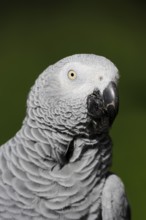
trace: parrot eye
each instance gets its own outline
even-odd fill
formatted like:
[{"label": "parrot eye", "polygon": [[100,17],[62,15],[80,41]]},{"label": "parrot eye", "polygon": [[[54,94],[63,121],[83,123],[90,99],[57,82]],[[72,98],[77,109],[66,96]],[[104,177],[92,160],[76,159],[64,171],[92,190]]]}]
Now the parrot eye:
[{"label": "parrot eye", "polygon": [[76,79],[77,75],[75,71],[74,70],[70,70],[68,73],[68,77],[71,81],[72,80]]}]

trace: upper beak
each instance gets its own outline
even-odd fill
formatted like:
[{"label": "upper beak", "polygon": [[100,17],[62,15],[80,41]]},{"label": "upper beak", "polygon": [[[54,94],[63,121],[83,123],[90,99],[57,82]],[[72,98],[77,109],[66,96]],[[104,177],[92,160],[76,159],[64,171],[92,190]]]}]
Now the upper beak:
[{"label": "upper beak", "polygon": [[110,82],[106,88],[104,89],[103,94],[103,98],[107,113],[109,115],[110,123],[111,125],[114,120],[118,112],[119,108],[119,99],[117,87],[115,83],[114,82]]}]

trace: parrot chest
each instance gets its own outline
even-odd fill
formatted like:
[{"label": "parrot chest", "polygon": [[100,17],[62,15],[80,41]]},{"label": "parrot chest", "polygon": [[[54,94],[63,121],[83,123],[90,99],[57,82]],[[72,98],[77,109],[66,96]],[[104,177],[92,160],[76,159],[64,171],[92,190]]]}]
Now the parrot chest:
[{"label": "parrot chest", "polygon": [[[4,208],[7,210],[7,215],[14,216],[14,219],[20,219],[20,214],[28,219],[35,219],[40,218],[44,220],[49,219],[59,219],[63,220],[74,219],[82,219],[83,215],[84,219],[88,219],[88,215],[89,213],[97,216],[100,211],[100,197],[104,183],[104,176],[108,167],[109,159],[104,160],[103,164],[103,158],[110,158],[109,150],[106,151],[104,157],[98,145],[97,147],[86,151],[83,154],[82,148],[77,148],[69,163],[61,168],[58,164],[52,169],[42,169],[32,165],[31,163],[24,160],[17,160],[17,156],[13,157],[13,162],[19,162],[19,166],[15,163],[13,163],[6,158],[12,158],[12,153],[10,157],[8,152],[1,155],[1,162],[4,164],[3,171],[8,170],[11,175],[3,175],[3,191],[6,191],[9,197],[9,202],[13,208],[13,205],[19,214],[11,212],[9,206]],[[12,182],[12,186],[4,185],[8,178]],[[4,200],[0,198],[2,202]]]},{"label": "parrot chest", "polygon": [[[84,219],[88,219],[88,215],[90,212],[94,214],[95,211],[96,217],[100,211],[100,201],[102,190],[104,183],[104,178],[102,177],[101,162],[102,158],[97,149],[93,149],[92,152],[87,151],[81,159],[77,160],[66,165],[60,170],[58,166],[54,167],[54,168],[50,174],[54,183],[52,190],[54,193],[53,198],[47,201],[47,205],[50,209],[54,208],[54,212],[64,217],[60,219],[81,219],[81,216],[84,216]],[[73,218],[74,215],[77,218]]]}]

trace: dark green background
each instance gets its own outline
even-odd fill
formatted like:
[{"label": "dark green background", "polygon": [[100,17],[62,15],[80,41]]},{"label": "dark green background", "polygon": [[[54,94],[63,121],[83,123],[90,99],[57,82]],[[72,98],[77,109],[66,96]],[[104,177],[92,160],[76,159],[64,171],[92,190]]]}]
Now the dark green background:
[{"label": "dark green background", "polygon": [[0,144],[2,144],[15,134],[20,127],[25,114],[26,101],[28,92],[38,75],[49,65],[64,57],[77,53],[93,53],[105,56],[110,59],[116,64],[120,71],[121,77],[119,86],[120,98],[120,112],[113,126],[111,133],[114,142],[113,153],[113,165],[112,170],[116,172],[124,181],[131,206],[132,206],[133,220],[139,220],[146,219],[146,174],[145,170],[146,166],[146,125],[146,56],[146,9],[145,4],[140,1],[128,1],[124,0],[98,1],[93,1],[51,1],[30,1],[30,3],[23,1],[16,2],[5,1],[5,4],[0,3]]}]

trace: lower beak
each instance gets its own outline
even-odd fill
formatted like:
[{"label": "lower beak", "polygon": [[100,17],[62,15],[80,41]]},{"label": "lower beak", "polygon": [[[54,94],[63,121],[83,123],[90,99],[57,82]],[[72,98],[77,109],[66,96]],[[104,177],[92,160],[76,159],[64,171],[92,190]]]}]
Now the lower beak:
[{"label": "lower beak", "polygon": [[87,102],[88,114],[94,121],[98,121],[102,118],[107,117],[109,121],[109,125],[111,126],[118,112],[119,106],[119,100],[117,88],[116,84],[114,82],[110,82],[106,88],[104,90],[102,95],[97,88],[91,95],[88,96]]}]

